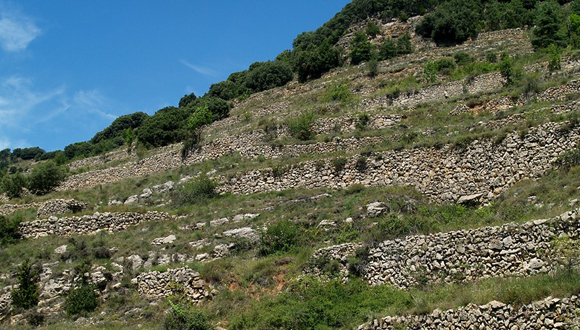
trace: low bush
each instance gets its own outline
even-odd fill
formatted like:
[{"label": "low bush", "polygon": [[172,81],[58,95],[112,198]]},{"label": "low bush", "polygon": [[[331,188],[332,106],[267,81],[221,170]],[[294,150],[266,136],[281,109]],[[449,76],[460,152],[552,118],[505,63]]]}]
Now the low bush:
[{"label": "low bush", "polygon": [[214,329],[201,311],[194,309],[171,303],[171,310],[165,317],[163,324],[163,330],[210,330]]},{"label": "low bush", "polygon": [[296,246],[299,238],[299,230],[297,225],[287,219],[283,221],[280,221],[268,227],[268,229],[261,235],[259,251],[259,254],[264,256],[280,252],[285,252],[290,250]]},{"label": "low bush", "polygon": [[49,162],[42,163],[33,168],[32,172],[28,177],[28,189],[32,192],[38,195],[42,195],[48,193],[56,187],[65,179],[66,175],[66,170],[58,165],[52,161],[47,161]]},{"label": "low bush", "polygon": [[93,287],[94,286],[84,283],[83,283],[78,286],[70,290],[64,304],[64,308],[68,315],[75,316],[86,316],[97,308],[98,304],[98,299]]},{"label": "low bush", "polygon": [[38,272],[34,271],[32,266],[28,260],[26,260],[21,264],[15,277],[18,279],[19,286],[11,292],[12,304],[14,307],[26,310],[37,306],[39,301],[39,290],[37,282],[38,280]]},{"label": "low bush", "polygon": [[347,159],[342,157],[340,157],[332,160],[331,162],[335,172],[338,173],[339,173],[345,169],[347,163]]},{"label": "low bush", "polygon": [[216,188],[217,184],[205,175],[201,175],[191,181],[179,186],[178,187],[173,195],[173,202],[179,206],[192,203],[200,203],[217,196]]},{"label": "low bush", "polygon": [[363,156],[362,156],[357,159],[355,166],[355,167],[359,172],[364,173],[367,169],[368,165],[367,162],[367,158]]},{"label": "low bush", "polygon": [[297,117],[288,121],[288,127],[290,135],[295,138],[299,140],[305,141],[310,140],[314,138],[315,134],[312,128],[315,119],[314,114],[310,112],[305,112],[307,113],[303,113]]},{"label": "low bush", "polygon": [[580,148],[575,148],[577,149],[573,150],[567,152],[561,156],[556,160],[556,166],[561,169],[567,172],[568,171],[573,167],[580,165]]},{"label": "low bush", "polygon": [[0,247],[16,242],[21,236],[18,230],[18,226],[20,222],[16,219],[11,218],[2,216],[0,216]]},{"label": "low bush", "polygon": [[24,176],[20,173],[16,173],[11,175],[7,175],[2,179],[0,187],[0,191],[5,193],[10,198],[17,198],[21,197],[22,193],[23,193],[26,186],[26,180]]}]

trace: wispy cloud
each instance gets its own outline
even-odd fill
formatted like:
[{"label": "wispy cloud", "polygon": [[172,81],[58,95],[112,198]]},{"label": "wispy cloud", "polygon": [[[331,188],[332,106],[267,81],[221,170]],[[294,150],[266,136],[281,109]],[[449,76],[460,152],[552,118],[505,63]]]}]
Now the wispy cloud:
[{"label": "wispy cloud", "polygon": [[208,76],[216,76],[217,72],[214,70],[210,68],[193,64],[192,64],[185,60],[180,60],[180,64],[181,63],[187,67],[200,74]]},{"label": "wispy cloud", "polygon": [[37,121],[37,116],[33,114],[34,110],[41,106],[55,101],[63,96],[64,92],[64,88],[59,88],[47,91],[35,91],[31,80],[20,76],[11,76],[0,81],[0,130],[7,128],[16,128],[29,131],[31,122]]},{"label": "wispy cloud", "polygon": [[74,107],[79,110],[95,114],[107,119],[113,120],[118,117],[107,112],[103,109],[109,108],[110,101],[98,90],[91,90],[89,91],[80,91],[75,94],[73,98]]},{"label": "wispy cloud", "polygon": [[11,76],[4,79],[0,78],[0,147],[13,147],[28,146],[26,141],[34,137],[38,140],[38,134],[50,132],[62,134],[74,125],[74,129],[81,130],[86,129],[93,130],[95,125],[103,125],[109,123],[117,117],[110,112],[115,108],[115,103],[97,89],[91,90],[69,91],[63,86],[50,90],[40,90],[31,79],[18,76]]},{"label": "wispy cloud", "polygon": [[30,42],[40,35],[42,31],[33,21],[32,19],[23,14],[18,10],[13,8],[9,8],[5,5],[0,4],[0,45],[5,51],[12,52],[17,52],[26,49]]},{"label": "wispy cloud", "polygon": [[26,147],[31,145],[26,141],[22,140],[20,140],[14,142],[4,136],[0,136],[0,150],[3,150],[7,148],[13,149],[16,148],[21,148]]}]

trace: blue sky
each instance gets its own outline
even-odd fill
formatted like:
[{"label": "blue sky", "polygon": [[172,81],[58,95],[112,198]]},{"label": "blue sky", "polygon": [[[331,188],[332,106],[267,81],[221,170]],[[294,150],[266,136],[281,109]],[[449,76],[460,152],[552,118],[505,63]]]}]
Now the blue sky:
[{"label": "blue sky", "polygon": [[48,151],[62,149],[70,143],[88,140],[97,132],[109,125],[117,116],[139,111],[151,114],[164,106],[176,105],[182,96],[192,92],[202,96],[212,83],[225,80],[230,73],[246,69],[253,62],[274,59],[281,51],[291,48],[292,41],[299,33],[316,29],[335,15],[350,1],[346,0],[296,0],[292,1],[228,0],[195,1],[109,0],[92,1],[84,0],[30,0],[24,1],[0,0],[0,149],[39,146]]}]

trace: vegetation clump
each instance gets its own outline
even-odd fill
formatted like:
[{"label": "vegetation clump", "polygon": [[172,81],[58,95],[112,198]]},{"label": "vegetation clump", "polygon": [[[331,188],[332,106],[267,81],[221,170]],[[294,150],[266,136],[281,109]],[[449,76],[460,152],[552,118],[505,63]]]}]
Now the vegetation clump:
[{"label": "vegetation clump", "polygon": [[38,305],[39,300],[38,273],[37,271],[33,270],[33,265],[26,259],[20,266],[16,275],[19,284],[18,288],[14,289],[11,294],[12,300],[12,304],[14,307],[26,310],[30,309]]},{"label": "vegetation clump", "polygon": [[217,196],[216,187],[217,189],[217,184],[204,174],[202,174],[196,178],[178,187],[173,195],[173,202],[178,206],[190,204],[202,203]]}]

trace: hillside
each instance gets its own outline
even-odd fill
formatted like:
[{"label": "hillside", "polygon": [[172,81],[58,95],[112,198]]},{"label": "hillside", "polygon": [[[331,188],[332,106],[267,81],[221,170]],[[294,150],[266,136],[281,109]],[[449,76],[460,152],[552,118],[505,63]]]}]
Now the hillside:
[{"label": "hillside", "polygon": [[[579,329],[580,283],[578,237],[580,233],[580,56],[574,44],[538,46],[540,23],[529,27],[523,16],[516,24],[504,18],[493,24],[488,3],[476,34],[439,37],[436,23],[428,39],[424,34],[430,19],[437,23],[445,6],[468,1],[447,2],[355,1],[319,30],[297,37],[289,62],[280,59],[251,67],[245,74],[257,83],[262,71],[289,73],[293,79],[252,89],[233,78],[217,84],[204,97],[185,96],[178,107],[163,108],[154,115],[126,115],[92,138],[43,158],[5,156],[23,169],[4,174],[6,182],[24,181],[14,190],[5,189],[0,207],[0,329],[476,329]],[[330,46],[341,58],[340,65],[306,73],[292,67],[300,58]],[[392,39],[396,55],[352,62],[358,40],[364,31],[363,44],[375,45],[385,55]],[[562,5],[560,14],[574,23],[576,2]],[[521,6],[527,16],[533,4],[493,3],[497,6]],[[163,127],[181,118],[180,127]],[[236,93],[226,97],[223,91],[234,87]],[[50,172],[61,176],[52,183]],[[302,44],[308,39],[319,48]]]}]

